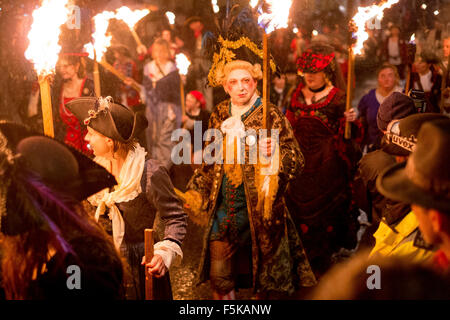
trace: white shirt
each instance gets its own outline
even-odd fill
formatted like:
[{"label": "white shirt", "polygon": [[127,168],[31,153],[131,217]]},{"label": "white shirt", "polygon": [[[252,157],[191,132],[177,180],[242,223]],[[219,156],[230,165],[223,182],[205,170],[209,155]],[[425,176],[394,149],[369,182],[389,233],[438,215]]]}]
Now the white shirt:
[{"label": "white shirt", "polygon": [[398,40],[395,40],[391,38],[389,38],[388,45],[389,63],[394,65],[398,65],[401,64],[400,50],[398,42]]},{"label": "white shirt", "polygon": [[[421,75],[419,74],[421,84],[424,92],[430,92],[433,85],[432,80],[432,73],[430,69],[425,75]],[[418,90],[420,89],[418,84],[416,82],[414,85],[414,88]]]}]

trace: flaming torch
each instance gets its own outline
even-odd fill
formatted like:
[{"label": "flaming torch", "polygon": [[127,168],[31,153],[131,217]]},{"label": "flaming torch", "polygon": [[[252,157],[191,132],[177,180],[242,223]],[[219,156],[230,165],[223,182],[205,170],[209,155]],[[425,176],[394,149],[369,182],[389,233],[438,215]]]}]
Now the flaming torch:
[{"label": "flaming torch", "polygon": [[50,89],[49,78],[54,72],[55,67],[61,47],[58,44],[60,32],[60,26],[64,24],[69,19],[70,11],[67,5],[68,0],[44,0],[41,6],[33,12],[33,23],[28,36],[30,43],[25,53],[25,57],[32,62],[37,73],[40,86],[41,101],[43,118],[44,133],[49,136],[54,137],[52,110]]},{"label": "flaming torch", "polygon": [[[356,43],[349,46],[348,55],[348,68],[347,85],[346,112],[350,111],[353,91],[352,89],[354,74],[353,70],[354,68],[354,63],[355,55],[360,55],[362,51],[364,42],[368,39],[368,34],[366,31],[366,25],[368,21],[375,19],[380,22],[383,17],[384,10],[399,2],[399,0],[387,0],[378,5],[374,5],[366,7],[358,7],[358,11],[350,22],[351,27],[355,29],[354,36],[356,39]],[[345,129],[345,138],[349,140],[351,135],[349,122],[346,122]]]},{"label": "flaming torch", "polygon": [[[279,28],[287,28],[290,8],[292,4],[292,0],[265,0],[267,6],[268,12],[263,12],[262,7],[262,1],[257,10],[260,14],[258,18],[259,25],[263,27],[263,120],[263,129],[270,127],[268,121],[269,83],[270,83],[269,74],[270,62],[268,37],[270,33]],[[272,211],[272,207],[278,188],[278,173],[280,160],[279,157],[279,146],[271,134],[270,142],[270,146],[273,151],[269,157],[260,156],[257,168],[256,181],[258,193],[258,197],[257,210],[261,212],[264,221],[269,221]],[[256,6],[256,0],[250,4]]]},{"label": "flaming torch", "polygon": [[111,43],[111,36],[105,36],[109,25],[109,20],[114,17],[114,12],[106,11],[99,14],[94,17],[95,31],[92,36],[94,44],[90,43],[85,45],[85,50],[89,53],[89,57],[94,60],[94,70],[93,74],[94,78],[94,84],[95,92],[97,97],[101,96],[101,91],[99,71],[98,64],[101,61],[104,54]]},{"label": "flaming torch", "polygon": [[407,45],[407,64],[408,68],[406,81],[405,90],[405,94],[408,94],[411,84],[411,80],[412,64],[414,63],[416,51],[415,34],[413,34],[410,39]]},{"label": "flaming torch", "polygon": [[[288,28],[288,22],[289,12],[292,4],[292,0],[267,0],[266,3],[268,6],[270,12],[264,14],[260,6],[259,10],[261,14],[258,19],[258,23],[264,28],[263,37],[263,128],[267,128],[267,110],[269,91],[269,85],[270,81],[269,76],[269,66],[270,62],[268,37],[270,33],[279,28]],[[257,2],[253,1],[252,6],[256,6]]]},{"label": "flaming torch", "polygon": [[179,71],[180,77],[180,93],[181,101],[182,115],[185,115],[185,104],[184,85],[182,77],[182,76],[186,76],[188,72],[188,69],[191,63],[184,54],[179,54],[175,55],[176,65]]},{"label": "flaming torch", "polygon": [[220,7],[218,5],[217,0],[212,0],[211,2],[213,9],[214,13],[218,13],[220,11]]},{"label": "flaming torch", "polygon": [[138,22],[144,17],[150,13],[150,10],[146,9],[133,11],[127,7],[125,6],[124,6],[118,9],[117,9],[115,17],[116,19],[124,21],[128,26],[138,46],[143,46],[143,44],[136,32],[135,27]]},{"label": "flaming torch", "polygon": [[174,13],[169,11],[168,10],[165,14],[165,15],[167,18],[169,22],[169,23],[173,29],[173,25],[175,24],[175,19],[176,17]]},{"label": "flaming torch", "polygon": [[[89,54],[89,58],[94,59],[94,82],[97,96],[100,96],[100,78],[98,72],[98,64],[100,64],[107,70],[117,76],[120,80],[125,81],[127,77],[120,72],[116,69],[104,59],[104,55],[111,43],[112,36],[106,34],[109,24],[110,19],[115,18],[115,12],[106,11],[99,14],[94,17],[95,31],[92,37],[93,39],[93,43],[89,43],[85,45],[85,49]],[[138,92],[142,91],[141,90],[140,86],[133,80],[132,87]]]}]

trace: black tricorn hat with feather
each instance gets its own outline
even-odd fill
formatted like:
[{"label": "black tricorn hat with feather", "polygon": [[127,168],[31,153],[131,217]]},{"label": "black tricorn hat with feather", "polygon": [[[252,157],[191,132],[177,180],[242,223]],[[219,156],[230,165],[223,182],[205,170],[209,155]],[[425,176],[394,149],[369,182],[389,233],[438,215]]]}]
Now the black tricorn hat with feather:
[{"label": "black tricorn hat with feather", "polygon": [[102,190],[117,185],[115,178],[105,169],[77,150],[54,139],[34,132],[24,125],[2,120],[0,120],[0,232],[9,235],[16,235],[33,228],[47,228],[49,216],[53,217],[54,211],[45,213],[38,203],[38,198],[47,203],[60,203],[62,199],[69,199],[73,201],[80,201]]},{"label": "black tricorn hat with feather", "polygon": [[[223,84],[218,81],[218,76],[223,70],[226,64],[236,60],[241,60],[246,61],[252,64],[263,64],[262,33],[262,28],[260,28],[254,16],[249,8],[242,9],[236,5],[231,10],[229,16],[224,25],[217,35],[210,32],[206,33],[203,39],[203,47],[206,58],[212,59],[212,66],[208,75],[208,84],[213,87],[217,87]],[[273,73],[277,72],[276,64],[271,56],[270,63],[270,68]]]}]

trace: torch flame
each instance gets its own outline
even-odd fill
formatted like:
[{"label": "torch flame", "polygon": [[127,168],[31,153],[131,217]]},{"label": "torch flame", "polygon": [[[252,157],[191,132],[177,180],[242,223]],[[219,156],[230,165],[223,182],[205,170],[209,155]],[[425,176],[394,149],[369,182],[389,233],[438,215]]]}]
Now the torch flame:
[{"label": "torch flame", "polygon": [[28,36],[30,43],[25,53],[25,57],[34,63],[34,67],[39,76],[45,76],[53,73],[61,47],[58,43],[61,30],[60,31],[60,26],[67,22],[70,14],[70,10],[67,6],[68,0],[44,0],[41,6],[33,12],[33,23]]},{"label": "torch flame", "polygon": [[250,0],[250,6],[253,8],[255,8],[257,5],[259,1],[260,0]]},{"label": "torch flame", "polygon": [[409,43],[414,44],[415,44],[415,34],[412,34],[411,39],[410,37]]},{"label": "torch flame", "polygon": [[175,22],[175,17],[176,17],[174,13],[169,11],[168,10],[165,14],[169,21],[169,24],[173,25]]},{"label": "torch flame", "polygon": [[358,7],[358,11],[355,15],[352,20],[355,23],[356,29],[355,33],[357,41],[353,49],[355,54],[361,54],[363,44],[368,38],[368,34],[365,30],[367,22],[373,19],[378,19],[380,22],[384,14],[384,10],[399,2],[399,0],[388,0],[378,5],[374,5],[367,7]]},{"label": "torch flame", "polygon": [[96,59],[99,63],[101,61],[104,54],[107,50],[111,43],[112,36],[106,34],[109,24],[109,20],[115,17],[114,12],[106,11],[98,14],[94,17],[95,31],[92,36],[93,40],[93,44],[91,43],[86,44],[84,48],[88,52],[91,59],[94,59],[94,48],[96,55]]},{"label": "torch flame", "polygon": [[177,68],[179,69],[179,73],[182,75],[187,75],[188,71],[188,69],[191,63],[188,59],[184,54],[178,54],[175,56],[176,64]]},{"label": "torch flame", "polygon": [[130,29],[133,29],[137,22],[150,13],[150,10],[146,9],[133,11],[127,7],[125,6],[124,6],[118,9],[117,9],[115,18],[123,21],[128,25]]},{"label": "torch flame", "polygon": [[289,12],[292,4],[292,0],[267,0],[266,2],[269,6],[271,13],[262,13],[258,19],[258,23],[265,28],[266,33],[269,34],[275,30],[279,28],[287,28],[288,24]]},{"label": "torch flame", "polygon": [[220,8],[217,3],[217,0],[211,0],[212,5],[214,13],[218,13],[220,10]]}]

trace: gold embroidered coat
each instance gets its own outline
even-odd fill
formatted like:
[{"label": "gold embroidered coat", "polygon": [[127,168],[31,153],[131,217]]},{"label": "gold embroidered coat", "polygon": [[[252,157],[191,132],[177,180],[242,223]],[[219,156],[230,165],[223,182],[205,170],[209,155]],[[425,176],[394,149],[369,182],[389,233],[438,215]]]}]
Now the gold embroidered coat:
[{"label": "gold embroidered coat", "polygon": [[[269,120],[272,129],[279,129],[280,156],[279,177],[279,188],[272,206],[272,211],[269,220],[263,221],[262,212],[256,210],[258,199],[258,193],[255,184],[255,175],[256,165],[249,163],[249,146],[245,144],[245,164],[241,164],[250,226],[252,247],[252,261],[253,287],[254,291],[274,291],[291,293],[300,287],[308,287],[314,285],[316,281],[311,269],[300,239],[284,201],[284,195],[288,182],[301,172],[304,166],[304,159],[287,118],[271,103],[268,110]],[[200,193],[202,197],[206,229],[198,273],[197,283],[205,282],[209,276],[209,237],[212,225],[224,174],[223,165],[215,163],[210,165],[203,163],[202,167],[196,170],[188,185],[188,190],[194,190]],[[211,116],[208,128],[220,129],[222,122],[231,116],[229,112],[230,100],[226,100],[219,104]],[[261,104],[244,120],[245,130],[254,129],[258,132],[262,128],[263,108]]]}]

